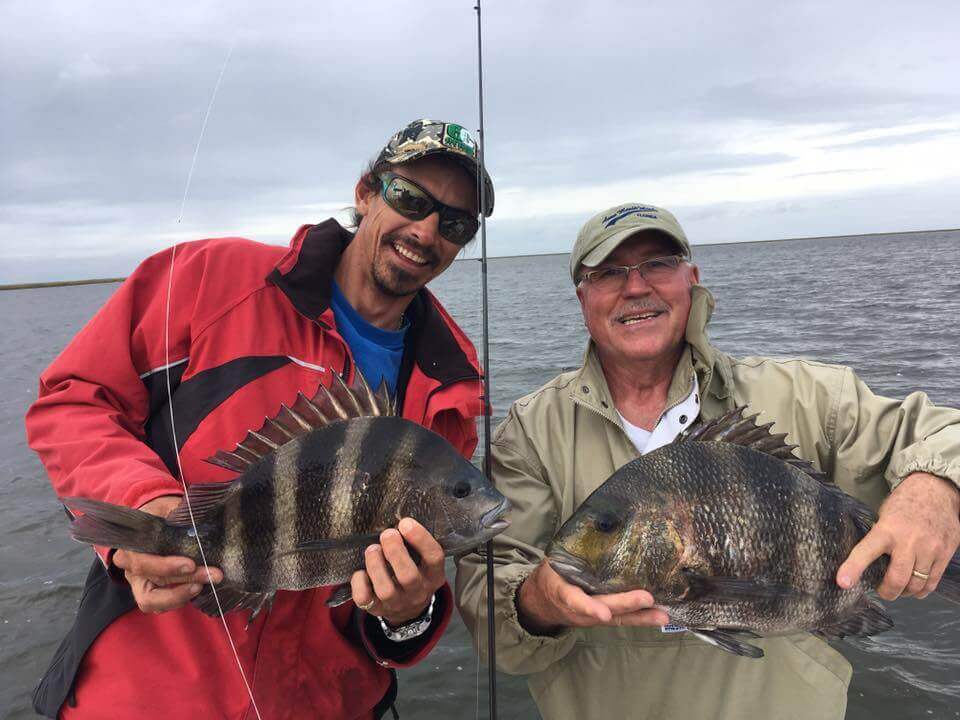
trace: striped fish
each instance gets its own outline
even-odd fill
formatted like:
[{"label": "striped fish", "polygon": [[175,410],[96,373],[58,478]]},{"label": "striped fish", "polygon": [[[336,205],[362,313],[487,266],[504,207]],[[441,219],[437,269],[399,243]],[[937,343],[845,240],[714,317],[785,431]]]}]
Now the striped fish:
[{"label": "striped fish", "polygon": [[[887,570],[887,555],[872,563],[856,586],[845,591],[834,582],[838,568],[876,521],[873,511],[829,482],[810,463],[796,457],[784,434],[771,435],[771,423],[757,427],[752,416],[744,418],[742,407],[693,430],[688,436],[626,464],[595,490],[557,532],[546,552],[552,567],[568,581],[592,593],[611,593],[643,588],[653,595],[656,606],[668,612],[672,623],[733,654],[761,658],[763,650],[742,640],[742,635],[773,635],[807,631],[831,638],[873,635],[894,625],[881,606],[865,595],[877,587]],[[946,597],[960,603],[960,554],[953,559],[937,590]]]},{"label": "striped fish", "polygon": [[[398,416],[384,384],[375,394],[357,371],[354,386],[349,389],[337,375],[330,390],[322,386],[312,399],[300,393],[292,407],[282,405],[280,413],[249,434],[231,451],[220,451],[207,461],[242,474],[231,482],[190,485],[189,492],[196,533],[185,500],[165,519],[136,510],[84,498],[62,498],[64,505],[84,513],[72,522],[71,537],[80,542],[159,555],[181,555],[202,563],[197,540],[198,533],[209,565],[221,568],[225,578],[216,590],[224,611],[246,608],[258,613],[278,589],[293,590],[339,585],[327,604],[336,605],[350,599],[349,579],[354,571],[364,568],[363,551],[403,517],[413,517],[429,531],[449,555],[478,546],[507,527],[508,501],[440,435]],[[219,614],[211,589],[207,586],[192,602],[209,616]]]}]

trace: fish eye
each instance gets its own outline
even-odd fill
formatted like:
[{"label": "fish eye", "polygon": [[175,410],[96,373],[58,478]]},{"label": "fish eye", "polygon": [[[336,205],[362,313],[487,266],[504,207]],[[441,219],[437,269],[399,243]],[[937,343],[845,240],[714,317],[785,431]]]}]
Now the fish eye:
[{"label": "fish eye", "polygon": [[615,517],[608,513],[600,515],[595,519],[594,525],[597,531],[604,533],[609,533],[615,529],[617,525],[617,521]]},{"label": "fish eye", "polygon": [[452,492],[454,496],[459,499],[467,497],[471,491],[471,487],[468,482],[461,480],[454,485]]}]

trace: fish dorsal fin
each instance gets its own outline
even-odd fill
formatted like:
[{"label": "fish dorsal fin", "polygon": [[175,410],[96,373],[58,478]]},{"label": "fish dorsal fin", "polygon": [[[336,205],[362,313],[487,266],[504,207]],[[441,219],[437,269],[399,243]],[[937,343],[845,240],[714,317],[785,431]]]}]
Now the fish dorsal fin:
[{"label": "fish dorsal fin", "polygon": [[243,472],[252,465],[292,440],[316,429],[338,421],[371,416],[393,416],[397,414],[395,404],[384,380],[375,393],[357,368],[352,386],[348,387],[339,374],[334,373],[330,389],[321,384],[314,396],[309,399],[300,391],[291,408],[283,403],[277,416],[266,418],[262,426],[256,431],[250,430],[242,441],[231,451],[220,450],[214,456],[207,458],[208,462],[235,472]]},{"label": "fish dorsal fin", "polygon": [[778,458],[802,471],[822,483],[829,484],[824,473],[820,472],[811,462],[793,454],[798,446],[785,443],[787,433],[773,434],[771,430],[773,422],[759,425],[755,422],[760,413],[744,415],[747,406],[739,406],[719,417],[699,424],[677,440],[682,442],[697,441],[708,441],[725,442],[740,445]]}]

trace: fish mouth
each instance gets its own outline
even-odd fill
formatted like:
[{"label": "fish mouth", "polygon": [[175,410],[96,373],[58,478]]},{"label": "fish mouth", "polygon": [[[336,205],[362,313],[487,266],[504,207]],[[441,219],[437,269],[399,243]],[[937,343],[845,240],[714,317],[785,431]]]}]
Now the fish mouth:
[{"label": "fish mouth", "polygon": [[583,559],[573,555],[560,548],[555,547],[548,549],[547,558],[552,568],[566,581],[590,593],[598,592],[599,584],[595,574],[588,568],[586,563]]},{"label": "fish mouth", "polygon": [[457,555],[474,549],[510,527],[510,521],[502,515],[511,509],[510,500],[504,498],[497,505],[480,516],[477,533],[469,537],[457,534],[449,538],[448,542],[444,543],[444,552],[449,555]]},{"label": "fish mouth", "polygon": [[501,532],[511,525],[510,520],[502,516],[509,512],[512,506],[507,498],[504,496],[500,503],[495,507],[483,514],[480,520],[480,527],[484,534],[490,537]]}]

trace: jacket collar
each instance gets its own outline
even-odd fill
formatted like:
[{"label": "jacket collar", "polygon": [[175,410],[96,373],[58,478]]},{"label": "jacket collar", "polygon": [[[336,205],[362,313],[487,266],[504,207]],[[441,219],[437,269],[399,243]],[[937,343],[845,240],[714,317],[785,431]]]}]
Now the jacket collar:
[{"label": "jacket collar", "polygon": [[691,290],[692,300],[686,331],[685,339],[691,350],[691,363],[700,383],[701,393],[708,393],[719,399],[725,399],[730,395],[732,384],[732,368],[728,357],[717,349],[710,343],[707,332],[707,327],[715,307],[715,301],[711,292],[703,285],[695,285]]},{"label": "jacket collar", "polygon": [[287,297],[299,312],[310,319],[318,319],[330,305],[334,272],[341,255],[354,236],[332,218],[316,225],[302,225],[292,239],[288,251],[267,277],[267,281],[277,286]]},{"label": "jacket collar", "polygon": [[[706,329],[715,307],[715,301],[709,290],[701,285],[695,285],[691,290],[691,305],[685,336],[688,352],[683,353],[674,373],[668,393],[667,408],[672,407],[688,396],[693,387],[693,374],[696,373],[701,395],[709,394],[721,400],[730,395],[732,371],[728,357],[710,344]],[[619,425],[619,417],[611,396],[593,340],[589,340],[583,363],[574,383],[571,397]]]},{"label": "jacket collar", "polygon": [[[319,224],[301,226],[291,241],[288,251],[267,277],[267,281],[276,286],[283,292],[300,314],[329,328],[331,324],[319,319],[330,307],[334,272],[344,250],[354,236],[332,218]],[[422,289],[416,294],[405,312],[410,324],[406,337],[399,384],[404,387],[414,364],[426,375],[443,385],[461,380],[480,376],[475,352],[464,334],[440,307],[438,302],[428,290]]]}]

